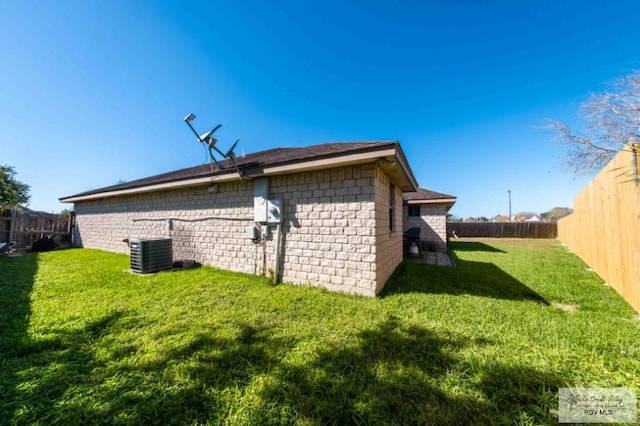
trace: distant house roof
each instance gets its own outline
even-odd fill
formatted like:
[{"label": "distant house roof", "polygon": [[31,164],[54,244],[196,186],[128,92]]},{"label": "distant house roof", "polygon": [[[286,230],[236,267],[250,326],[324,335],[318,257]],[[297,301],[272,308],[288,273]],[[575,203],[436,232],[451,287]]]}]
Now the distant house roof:
[{"label": "distant house roof", "polygon": [[[220,169],[209,163],[84,192],[70,196],[60,198],[60,202],[72,202],[144,192],[183,187],[204,185],[212,182],[221,182],[240,179],[246,177],[257,177],[323,169],[378,161],[380,165],[400,187],[404,191],[414,191],[417,187],[417,182],[397,141],[376,141],[372,142],[360,142],[326,143],[304,147],[276,148],[236,157],[237,170],[233,166],[231,160],[219,161]],[[400,167],[395,167],[397,161]]]},{"label": "distant house roof", "polygon": [[450,209],[456,201],[458,197],[451,195],[442,193],[422,188],[417,188],[417,190],[413,192],[406,192],[401,195],[406,204],[446,204],[448,209]]}]

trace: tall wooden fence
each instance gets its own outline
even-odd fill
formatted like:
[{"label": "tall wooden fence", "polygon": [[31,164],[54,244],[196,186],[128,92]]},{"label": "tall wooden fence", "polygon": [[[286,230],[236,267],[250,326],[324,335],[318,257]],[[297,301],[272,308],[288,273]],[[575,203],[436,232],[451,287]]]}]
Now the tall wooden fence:
[{"label": "tall wooden fence", "polygon": [[574,213],[560,220],[558,224],[559,239],[563,242],[626,300],[636,311],[640,312],[640,190],[637,174],[639,166],[636,146],[622,151],[590,182],[574,200]]},{"label": "tall wooden fence", "polygon": [[30,247],[37,240],[45,236],[51,236],[55,237],[57,242],[63,245],[71,246],[71,239],[74,222],[74,215],[63,215],[12,208],[0,209],[0,242],[15,241],[18,248]]},{"label": "tall wooden fence", "polygon": [[450,222],[447,225],[447,234],[451,236],[464,237],[483,237],[506,238],[557,238],[557,224],[554,222],[520,222],[516,223],[506,222],[470,223]]}]

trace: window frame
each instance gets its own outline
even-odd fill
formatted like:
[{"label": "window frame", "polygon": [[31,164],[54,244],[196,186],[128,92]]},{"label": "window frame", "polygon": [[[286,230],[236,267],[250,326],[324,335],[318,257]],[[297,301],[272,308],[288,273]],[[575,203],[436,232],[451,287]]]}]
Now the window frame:
[{"label": "window frame", "polygon": [[[408,207],[408,217],[421,217],[421,206],[418,204],[409,204]],[[417,215],[416,213],[417,210]]]},{"label": "window frame", "polygon": [[388,187],[389,193],[389,229],[390,233],[395,232],[395,185],[390,182]]}]

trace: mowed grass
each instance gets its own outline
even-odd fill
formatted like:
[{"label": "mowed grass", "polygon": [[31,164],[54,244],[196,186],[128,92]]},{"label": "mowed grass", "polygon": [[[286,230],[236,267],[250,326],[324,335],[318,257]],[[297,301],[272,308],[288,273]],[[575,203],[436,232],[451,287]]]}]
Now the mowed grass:
[{"label": "mowed grass", "polygon": [[128,257],[87,249],[0,258],[0,424],[453,424],[556,424],[558,387],[640,387],[640,324],[634,311],[581,262],[555,240],[455,240],[451,242],[456,269],[406,261],[394,275],[381,298],[370,299],[337,294],[315,288],[285,285],[274,286],[265,278],[206,268],[141,276],[128,273]]}]

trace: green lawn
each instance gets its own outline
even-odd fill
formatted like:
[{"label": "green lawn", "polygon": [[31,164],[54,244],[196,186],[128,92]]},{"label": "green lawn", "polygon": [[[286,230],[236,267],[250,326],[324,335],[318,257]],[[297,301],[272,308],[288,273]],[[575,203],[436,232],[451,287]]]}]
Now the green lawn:
[{"label": "green lawn", "polygon": [[128,257],[87,249],[0,258],[0,424],[382,424],[556,424],[557,387],[640,387],[640,324],[634,311],[577,258],[554,240],[453,240],[452,247],[456,269],[409,262],[399,267],[381,298],[371,299],[337,294],[314,288],[285,285],[273,286],[264,278],[206,268],[141,276],[128,273]]}]

